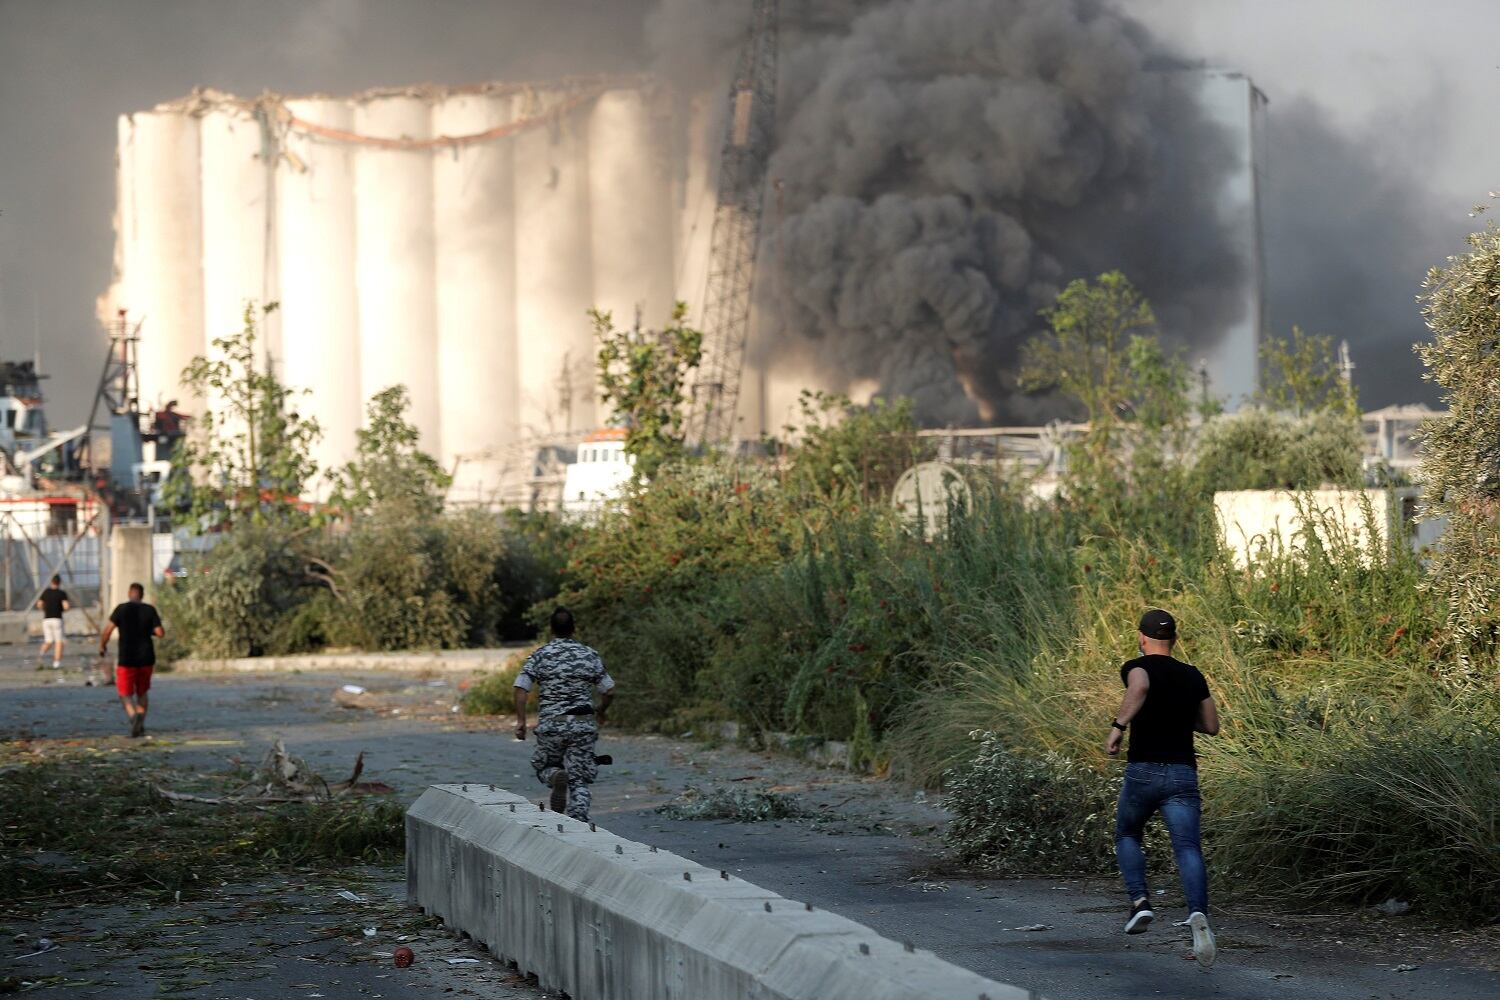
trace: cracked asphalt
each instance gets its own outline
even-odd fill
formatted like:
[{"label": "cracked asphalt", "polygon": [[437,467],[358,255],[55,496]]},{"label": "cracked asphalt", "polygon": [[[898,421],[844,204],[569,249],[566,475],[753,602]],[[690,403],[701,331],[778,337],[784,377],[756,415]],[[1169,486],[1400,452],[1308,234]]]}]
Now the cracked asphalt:
[{"label": "cracked asphalt", "polygon": [[[943,859],[941,802],[898,783],[818,769],[782,756],[606,730],[600,749],[616,757],[595,787],[594,819],[602,826],[736,874],[785,895],[830,909],[988,976],[1057,1000],[1132,997],[1209,997],[1250,1000],[1279,995],[1325,1000],[1440,997],[1461,1000],[1500,997],[1500,933],[1445,930],[1418,917],[1388,918],[1368,913],[1295,916],[1241,903],[1218,910],[1219,962],[1208,975],[1186,959],[1188,935],[1169,921],[1186,917],[1174,887],[1159,900],[1161,921],[1141,938],[1121,935],[1121,894],[1112,883],[1087,880],[976,879],[954,871]],[[1,916],[0,976],[62,977],[35,988],[40,995],[124,998],[423,997],[444,994],[503,998],[544,996],[521,976],[403,907],[399,870],[365,869],[347,873],[365,902],[349,903],[332,883],[297,874],[257,886],[225,886],[224,899],[144,913],[130,906],[60,909],[34,926]],[[544,797],[526,762],[533,746],[515,742],[505,721],[454,714],[459,676],[310,673],[159,675],[153,685],[149,745],[177,767],[223,770],[232,757],[255,761],[276,738],[331,779],[343,777],[363,750],[366,778],[388,782],[406,802],[434,782],[494,783],[537,799]],[[23,650],[0,651],[0,745],[39,747],[70,740],[105,749],[126,745],[123,716],[111,690],[83,687],[81,673],[36,672]],[[750,823],[668,819],[656,810],[689,788],[751,788],[795,794],[814,814],[813,819]],[[368,687],[367,708],[339,708],[330,696],[344,682]],[[411,970],[394,970],[388,956],[402,934],[419,954]],[[44,933],[62,945],[46,955],[16,960]],[[1158,860],[1157,884],[1171,883]]]}]

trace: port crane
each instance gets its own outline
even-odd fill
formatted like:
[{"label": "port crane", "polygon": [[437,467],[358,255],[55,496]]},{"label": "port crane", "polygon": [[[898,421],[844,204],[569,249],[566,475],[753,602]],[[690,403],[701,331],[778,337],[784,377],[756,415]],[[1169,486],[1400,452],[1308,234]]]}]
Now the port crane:
[{"label": "port crane", "polygon": [[778,0],[754,0],[749,34],[739,56],[730,91],[710,247],[709,269],[704,302],[704,353],[691,392],[687,439],[704,447],[722,447],[733,441],[747,337],[749,332],[756,263],[760,240],[766,173],[774,133],[777,72]]}]

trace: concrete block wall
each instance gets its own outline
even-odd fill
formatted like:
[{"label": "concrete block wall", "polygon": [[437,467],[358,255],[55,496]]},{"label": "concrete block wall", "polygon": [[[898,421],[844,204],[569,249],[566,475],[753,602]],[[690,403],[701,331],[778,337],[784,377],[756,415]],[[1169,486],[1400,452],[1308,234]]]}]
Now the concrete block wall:
[{"label": "concrete block wall", "polygon": [[408,899],[537,977],[543,987],[563,991],[576,1000],[890,1000],[1020,1000],[1037,994],[989,980],[883,937],[859,923],[781,896],[735,877],[540,808],[519,795],[485,786],[437,785],[426,790],[406,815]]}]

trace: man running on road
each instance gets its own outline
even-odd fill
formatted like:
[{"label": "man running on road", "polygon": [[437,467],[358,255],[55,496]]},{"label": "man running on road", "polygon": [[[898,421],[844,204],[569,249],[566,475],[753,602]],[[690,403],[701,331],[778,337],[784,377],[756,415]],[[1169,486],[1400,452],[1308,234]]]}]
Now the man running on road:
[{"label": "man running on road", "polygon": [[[591,784],[599,774],[595,754],[599,725],[603,723],[615,686],[596,651],[572,638],[576,624],[570,610],[560,607],[553,612],[549,625],[554,638],[535,651],[526,661],[515,682],[516,738],[524,741],[527,729],[527,700],[532,689],[539,685],[537,704],[536,748],[530,760],[539,781],[551,787],[551,809],[581,821],[588,821],[591,802]],[[593,704],[592,693],[595,688],[602,694],[597,710]]]},{"label": "man running on road", "polygon": [[48,586],[37,600],[36,606],[44,611],[43,628],[43,641],[39,656],[39,665],[44,662],[50,646],[52,654],[52,669],[60,669],[64,646],[64,612],[70,608],[69,594],[61,588],[61,579],[59,575],[53,575]]},{"label": "man running on road", "polygon": [[1187,899],[1194,957],[1205,970],[1212,965],[1217,951],[1207,917],[1207,874],[1200,843],[1200,794],[1197,779],[1194,732],[1215,735],[1220,731],[1217,710],[1204,677],[1197,669],[1170,656],[1177,637],[1176,621],[1165,610],[1148,610],[1140,620],[1138,646],[1141,656],[1125,663],[1120,672],[1126,691],[1105,747],[1108,754],[1117,755],[1127,728],[1130,733],[1128,762],[1118,804],[1115,837],[1118,864],[1132,904],[1124,932],[1134,935],[1145,931],[1155,916],[1151,908],[1142,841],[1146,822],[1158,810],[1168,829],[1180,879]]},{"label": "man running on road", "polygon": [[144,735],[148,700],[147,696],[155,663],[154,638],[164,636],[162,621],[155,607],[144,602],[144,587],[138,583],[131,583],[128,590],[129,600],[114,609],[100,636],[99,656],[106,657],[110,636],[118,628],[120,637],[115,675],[117,691],[131,726],[131,737],[138,738]]}]

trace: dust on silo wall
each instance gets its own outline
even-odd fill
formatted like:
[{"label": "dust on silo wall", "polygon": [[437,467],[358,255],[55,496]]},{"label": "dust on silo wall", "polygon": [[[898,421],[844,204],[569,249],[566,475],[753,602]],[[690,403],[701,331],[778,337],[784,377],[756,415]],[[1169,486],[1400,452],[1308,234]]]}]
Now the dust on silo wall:
[{"label": "dust on silo wall", "polygon": [[[668,154],[657,146],[654,98],[637,93],[646,80],[616,77],[567,80],[545,85],[482,84],[463,88],[415,87],[336,98],[265,95],[248,101],[206,89],[120,123],[117,281],[100,302],[145,319],[141,353],[149,403],[175,396],[176,374],[212,340],[238,330],[245,301],[280,303],[261,323],[266,359],[294,391],[298,412],[316,419],[323,433],[312,457],[326,471],[350,460],[368,396],[394,383],[407,386],[423,445],[458,472],[457,498],[492,497],[507,469],[526,469],[527,438],[591,430],[600,418],[594,400],[595,345],[586,312],[597,300],[628,324],[638,303],[652,324],[664,319],[673,297],[676,232]],[[179,183],[162,185],[164,152],[143,149],[137,118],[189,145],[177,150]],[[600,158],[591,162],[589,131],[597,133]],[[148,230],[141,204],[152,205],[154,230]]]},{"label": "dust on silo wall", "polygon": [[[521,435],[525,436],[588,429],[596,424],[593,381],[594,344],[587,312],[593,299],[588,197],[586,122],[583,112],[575,110],[554,115],[545,123],[515,136],[516,278],[516,306]],[[525,106],[530,95],[524,95],[521,115],[538,114],[545,109]]]},{"label": "dust on silo wall", "polygon": [[[272,195],[272,182],[265,156],[266,137],[253,108],[240,103],[224,102],[208,110],[200,120],[201,176],[210,180],[202,189],[203,349],[210,360],[221,357],[213,342],[241,331],[246,303],[257,307],[274,299],[274,291],[266,269],[272,234],[267,224],[268,203]],[[280,355],[279,346],[270,343],[264,316],[257,315],[257,358],[260,363]],[[222,401],[211,393],[205,404],[222,421]]]},{"label": "dust on silo wall", "polygon": [[[296,401],[301,412],[315,416],[323,432],[313,456],[322,469],[335,468],[352,457],[361,416],[359,318],[355,281],[354,149],[348,144],[289,129],[283,140],[285,153],[278,165],[276,180],[276,214],[283,351],[282,379],[292,388],[312,392]],[[300,119],[339,129],[353,128],[353,111],[347,101],[308,99],[287,101],[287,108]]]},{"label": "dust on silo wall", "polygon": [[[504,446],[516,440],[519,417],[516,344],[513,147],[509,140],[455,146],[438,152],[432,157],[436,287],[438,387],[443,466],[454,471],[453,497],[464,500],[486,500],[501,482]],[[513,120],[513,95],[461,94],[439,101],[433,108],[433,130],[437,135],[458,136],[479,134]]]},{"label": "dust on silo wall", "polygon": [[598,309],[610,312],[617,327],[630,327],[639,311],[643,326],[654,329],[669,318],[672,302],[672,217],[668,200],[670,180],[661,127],[649,92],[636,88],[606,91],[595,103],[588,124],[589,201],[593,264],[593,301]]},{"label": "dust on silo wall", "polygon": [[[356,284],[359,306],[361,392],[366,401],[389,386],[405,384],[410,402],[408,417],[421,434],[421,446],[432,452],[440,451],[437,390],[436,337],[433,248],[433,196],[432,153],[427,150],[390,149],[364,143],[355,150]],[[431,134],[430,104],[414,95],[371,99],[355,105],[354,130],[361,135],[381,139],[428,139]]]},{"label": "dust on silo wall", "polygon": [[174,398],[190,405],[180,381],[183,369],[204,350],[199,119],[170,111],[150,111],[127,116],[122,123],[122,159],[129,157],[131,178],[128,234],[124,240],[124,303],[141,324],[142,348],[139,365],[142,404],[153,409]]}]

